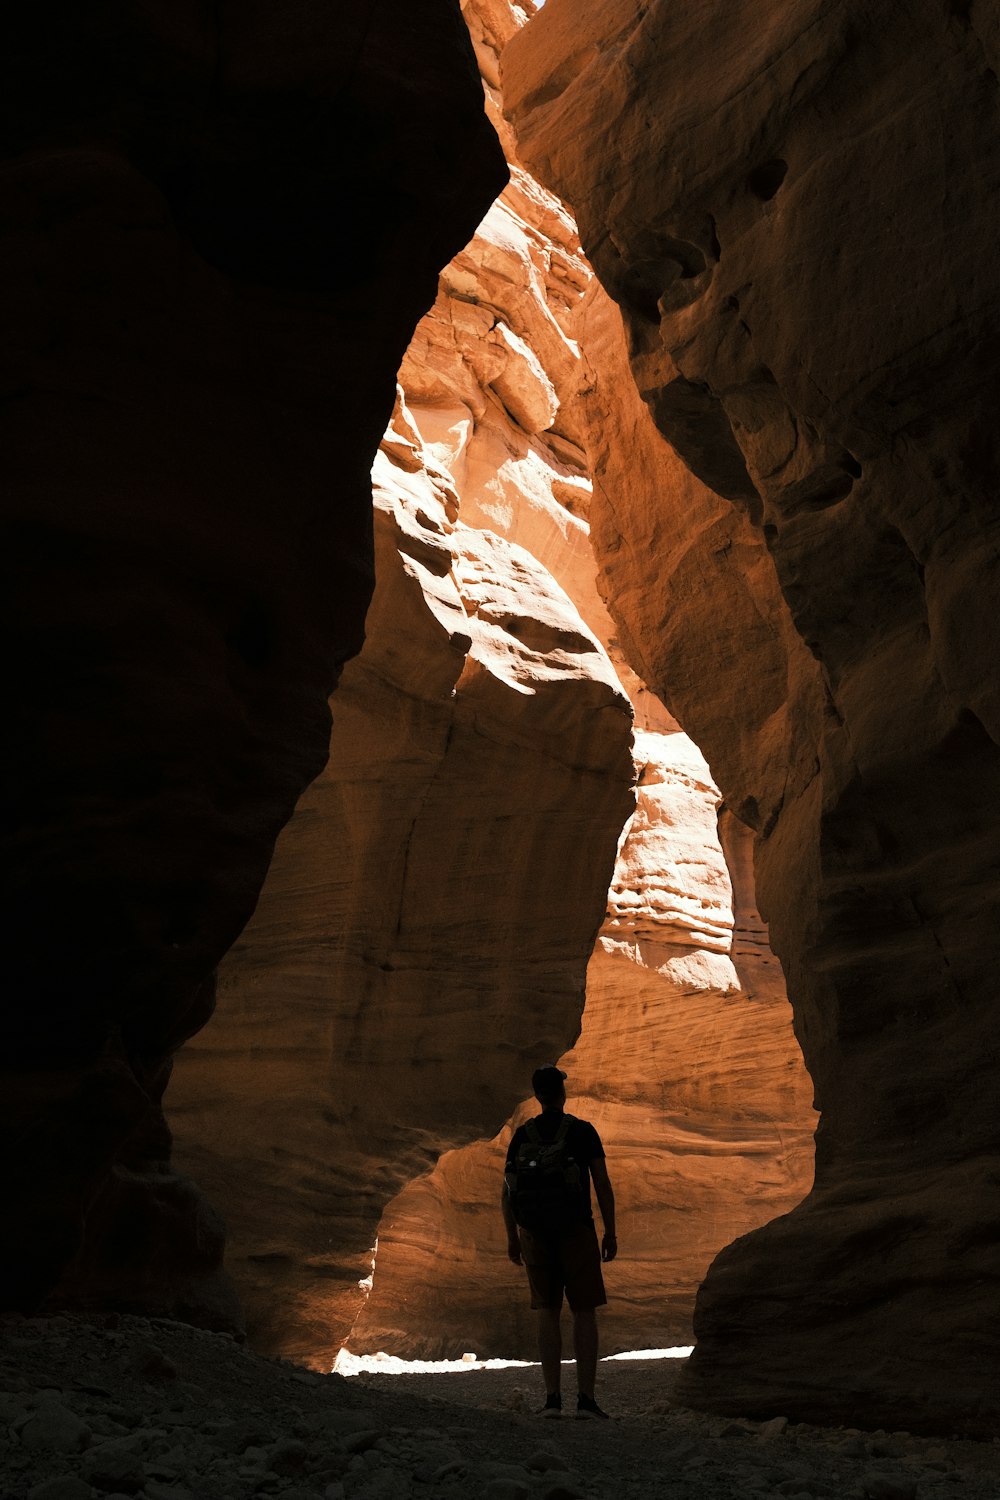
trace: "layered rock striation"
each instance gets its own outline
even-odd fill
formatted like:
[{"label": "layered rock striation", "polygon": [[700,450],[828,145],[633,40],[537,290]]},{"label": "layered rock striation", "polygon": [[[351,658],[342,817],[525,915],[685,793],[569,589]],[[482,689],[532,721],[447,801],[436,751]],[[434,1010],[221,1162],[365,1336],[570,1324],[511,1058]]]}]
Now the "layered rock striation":
[{"label": "layered rock striation", "polygon": [[[749,911],[734,942],[733,890],[717,832],[718,792],[698,751],[682,732],[641,731],[635,736],[639,800],[617,860],[607,913],[587,970],[587,995],[579,1039],[558,1061],[567,1074],[568,1110],[594,1122],[605,1145],[618,1209],[619,1260],[604,1269],[610,1303],[600,1316],[603,1352],[689,1344],[695,1294],[711,1260],[727,1242],[793,1207],[809,1189],[813,1157],[811,1097],[778,967],[757,919],[751,943]],[[498,1204],[505,1154],[514,1126],[538,1111],[534,1100],[524,1100],[497,1138],[444,1154],[431,1173],[411,1183],[387,1208],[381,1224],[371,1295],[350,1336],[352,1352],[390,1351],[417,1357],[456,1357],[467,1351],[534,1358],[536,1332],[522,1272],[509,1264]],[[731,856],[741,864],[738,833],[726,834]]]},{"label": "layered rock striation", "polygon": [[[404,1184],[428,1171],[442,1152],[497,1132],[538,1060],[562,1052],[578,1031],[587,961],[600,923],[620,828],[634,806],[630,705],[605,649],[567,591],[576,581],[603,624],[584,512],[590,490],[571,410],[580,356],[559,318],[579,299],[585,277],[570,221],[522,174],[442,276],[438,297],[403,359],[395,410],[373,470],[377,582],[361,654],[346,668],[335,696],[329,761],[280,840],[256,915],[223,967],[216,1021],[181,1057],[170,1095],[180,1159],[226,1210],[230,1258],[255,1343],[328,1368],[363,1305],[382,1209]],[[534,222],[544,211],[559,235],[545,236]]]},{"label": "layered rock striation", "polygon": [[370,464],[393,403],[395,370],[415,322],[433,299],[438,269],[465,239],[506,177],[457,5],[446,1],[332,9],[303,0],[273,20],[266,11],[113,1],[97,9],[55,2],[9,18],[2,67],[7,116],[2,193],[8,321],[4,341],[4,557],[8,655],[2,1130],[5,1139],[3,1305],[98,1302],[231,1323],[236,1308],[218,1273],[221,1228],[190,1185],[173,1174],[160,1102],[174,1051],[211,1013],[214,968],[252,912],[278,832],[327,754],[328,697],[345,659],[358,649],[371,586]]},{"label": "layered rock striation", "polygon": [[[226,1209],[231,1260],[255,1343],[328,1368],[340,1344],[413,1353],[531,1352],[534,1344],[521,1280],[512,1281],[499,1232],[497,1131],[520,1100],[535,1064],[566,1053],[584,1025],[572,1062],[579,1103],[608,1132],[632,1238],[610,1336],[619,1345],[688,1338],[694,1286],[724,1240],[797,1201],[809,1183],[812,1126],[805,1079],[779,983],[755,1009],[744,997],[731,960],[731,893],[716,829],[717,794],[700,756],[625,661],[597,586],[588,520],[591,490],[581,389],[591,383],[576,335],[591,275],[567,212],[513,160],[510,185],[441,278],[438,296],[403,358],[395,411],[375,466],[377,580],[362,653],[346,668],[334,701],[330,760],[280,840],[257,914],[223,967],[217,1019],[180,1057],[170,1096],[181,1161]],[[496,96],[497,55],[524,17],[505,2],[466,6],[491,115],[514,154]],[[636,774],[648,782],[615,882],[598,955],[591,959]],[[635,769],[629,745],[633,713],[647,729]],[[751,1099],[739,1074],[753,1053],[759,1075]],[[712,1075],[691,1082],[713,1054]]]},{"label": "layered rock striation", "polygon": [[382,1208],[404,1183],[428,1169],[443,1150],[498,1128],[540,1057],[560,1051],[580,1024],[586,963],[600,919],[619,828],[632,806],[629,706],[605,654],[550,575],[524,550],[457,520],[454,490],[417,439],[402,401],[375,469],[377,586],[361,655],[345,669],[335,700],[330,760],[280,839],[256,915],[222,966],[217,1019],[181,1056],[169,1099],[180,1159],[224,1208],[229,1228],[229,1264],[241,1290],[254,1343],[329,1369],[361,1306]]},{"label": "layered rock striation", "polygon": [[624,314],[628,349],[599,317],[588,346],[608,424],[596,443],[593,521],[605,592],[630,659],[702,747],[732,812],[756,829],[757,891],[793,997],[797,1029],[821,1108],[814,1190],[800,1207],[722,1253],[701,1290],[686,1400],[717,1409],[933,1429],[996,1430],[1000,1353],[991,1315],[999,1291],[994,1196],[1000,1161],[995,1045],[997,750],[995,509],[998,288],[991,201],[1000,166],[996,29],[984,6],[920,4],[878,16],[862,3],[796,1],[768,10],[741,5],[552,0],[504,54],[504,89],[524,160],[575,209],[587,255]]}]

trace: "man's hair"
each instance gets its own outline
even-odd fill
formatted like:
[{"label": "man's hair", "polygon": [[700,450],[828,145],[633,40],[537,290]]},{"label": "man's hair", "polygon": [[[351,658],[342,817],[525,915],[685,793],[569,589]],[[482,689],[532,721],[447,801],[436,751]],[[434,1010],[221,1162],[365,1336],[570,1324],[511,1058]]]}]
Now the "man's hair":
[{"label": "man's hair", "polygon": [[563,1089],[564,1081],[567,1075],[554,1065],[545,1065],[535,1070],[532,1077],[532,1088],[537,1099],[541,1102],[545,1102],[558,1099]]}]

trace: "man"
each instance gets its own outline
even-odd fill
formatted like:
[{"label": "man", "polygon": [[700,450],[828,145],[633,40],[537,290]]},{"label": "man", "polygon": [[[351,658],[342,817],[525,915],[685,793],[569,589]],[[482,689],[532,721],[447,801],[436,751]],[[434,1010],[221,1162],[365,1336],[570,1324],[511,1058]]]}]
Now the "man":
[{"label": "man", "polygon": [[[596,1308],[607,1301],[600,1262],[613,1260],[617,1252],[614,1199],[600,1136],[590,1123],[565,1114],[565,1073],[551,1064],[535,1070],[531,1085],[543,1113],[515,1130],[508,1150],[501,1204],[511,1262],[526,1266],[533,1307],[537,1316],[537,1337],[547,1398],[541,1416],[561,1416],[561,1339],[560,1320],[564,1291],[573,1316],[573,1338],[578,1386],[577,1417],[607,1418],[594,1399],[598,1346]],[[548,1177],[571,1182],[564,1196],[572,1198],[579,1182],[579,1205],[572,1208],[571,1223],[539,1228],[543,1216],[525,1209],[526,1190],[519,1184],[546,1154],[557,1164]],[[590,1198],[592,1180],[603,1222],[603,1240],[599,1249]],[[519,1220],[530,1219],[535,1227],[527,1227]]]}]

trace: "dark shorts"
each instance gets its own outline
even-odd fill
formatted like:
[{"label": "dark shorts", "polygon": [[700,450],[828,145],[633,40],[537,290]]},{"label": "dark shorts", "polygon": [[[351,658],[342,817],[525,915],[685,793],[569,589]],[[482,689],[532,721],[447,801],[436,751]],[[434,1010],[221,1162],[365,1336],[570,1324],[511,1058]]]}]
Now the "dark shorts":
[{"label": "dark shorts", "polygon": [[577,1311],[604,1305],[607,1300],[603,1278],[601,1256],[594,1221],[589,1221],[556,1238],[536,1236],[523,1228],[519,1230],[522,1258],[527,1271],[531,1295],[531,1308],[536,1309],[561,1307],[564,1293],[571,1309]]}]

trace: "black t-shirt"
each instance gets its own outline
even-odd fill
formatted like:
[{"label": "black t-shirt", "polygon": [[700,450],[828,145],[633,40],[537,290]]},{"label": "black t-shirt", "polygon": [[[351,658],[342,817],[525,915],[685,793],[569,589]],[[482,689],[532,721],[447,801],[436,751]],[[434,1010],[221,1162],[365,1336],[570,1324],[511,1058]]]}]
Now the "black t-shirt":
[{"label": "black t-shirt", "polygon": [[[533,1117],[544,1142],[548,1143],[555,1139],[564,1117],[570,1120],[570,1128],[566,1138],[566,1148],[576,1161],[581,1170],[581,1179],[587,1207],[587,1219],[592,1220],[590,1164],[596,1159],[605,1157],[605,1152],[598,1132],[590,1123],[559,1111],[549,1111]],[[523,1124],[514,1131],[508,1150],[504,1172],[512,1172],[518,1148],[525,1137],[525,1128]]]}]

